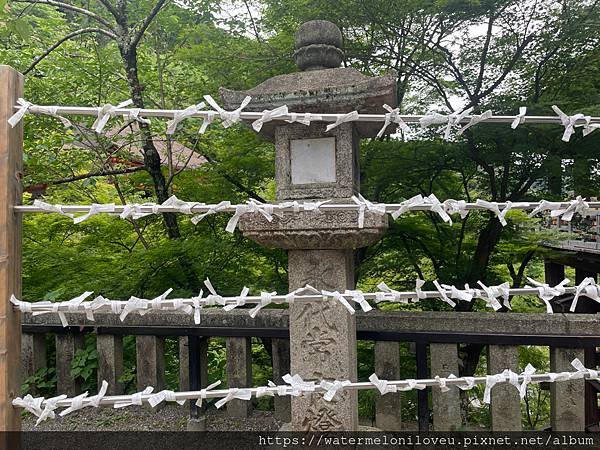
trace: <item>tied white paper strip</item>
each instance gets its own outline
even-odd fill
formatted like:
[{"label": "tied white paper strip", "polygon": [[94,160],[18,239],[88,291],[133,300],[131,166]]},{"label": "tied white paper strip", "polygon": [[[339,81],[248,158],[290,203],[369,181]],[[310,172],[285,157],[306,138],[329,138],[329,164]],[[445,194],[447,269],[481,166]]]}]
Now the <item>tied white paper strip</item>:
[{"label": "tied white paper strip", "polygon": [[394,123],[398,125],[396,131],[397,133],[400,129],[406,133],[410,132],[410,128],[403,120],[400,116],[400,111],[398,107],[394,109],[390,106],[384,103],[383,108],[389,112],[385,114],[385,119],[384,124],[376,136],[377,139],[381,138],[390,124]]},{"label": "tied white paper strip", "polygon": [[502,303],[501,305],[497,298],[501,298],[504,300],[504,304],[508,309],[512,309],[509,302],[510,291],[509,293],[510,286],[508,282],[503,283],[497,286],[487,286],[479,280],[478,283],[481,286],[485,293],[485,295],[478,296],[486,301],[487,305],[497,311],[502,308]]},{"label": "tied white paper strip", "polygon": [[286,119],[285,122],[290,123],[300,123],[309,126],[312,121],[322,121],[322,116],[317,114],[305,113],[289,113],[291,119]]},{"label": "tied white paper strip", "polygon": [[250,198],[245,205],[236,205],[236,210],[234,214],[227,223],[225,230],[230,233],[234,232],[241,216],[248,213],[261,213],[269,223],[273,220],[273,216],[276,205],[270,204],[264,204]]},{"label": "tied white paper strip", "polygon": [[387,393],[393,393],[398,391],[397,386],[389,384],[388,380],[380,379],[378,377],[374,372],[373,374],[369,376],[369,380],[377,389],[381,395],[385,395]]},{"label": "tied white paper strip", "polygon": [[419,120],[422,128],[426,128],[432,125],[437,125],[446,124],[444,135],[444,139],[447,140],[450,138],[450,134],[453,127],[460,124],[463,119],[467,116],[471,114],[473,107],[467,109],[460,112],[456,112],[446,115],[440,114],[435,112],[431,113],[424,116]]},{"label": "tied white paper strip", "polygon": [[282,377],[283,381],[288,384],[292,388],[288,392],[289,395],[294,396],[299,396],[306,392],[314,392],[316,388],[315,381],[310,381],[308,382],[303,380],[300,375],[296,374],[292,376],[288,373]]},{"label": "tied white paper strip", "polygon": [[551,211],[551,217],[560,217],[564,221],[571,221],[575,213],[582,215],[586,213],[590,210],[589,205],[581,196],[577,196],[575,200],[570,201],[570,205],[565,209],[560,209]]},{"label": "tied white paper strip", "polygon": [[99,204],[93,203],[90,207],[89,211],[83,215],[74,217],[73,221],[76,225],[90,218],[95,215],[102,213],[114,213],[115,209],[115,203],[107,204]]},{"label": "tied white paper strip", "polygon": [[585,123],[583,127],[583,136],[586,136],[598,129],[600,129],[600,123],[591,123],[592,118],[590,117],[592,116],[586,116],[584,117]]},{"label": "tied white paper strip", "polygon": [[141,110],[141,108],[131,108],[128,113],[127,113],[123,115],[124,119],[135,122],[144,123],[142,124],[150,125],[151,122],[150,119],[140,116]]},{"label": "tied white paper strip", "polygon": [[359,208],[358,221],[358,228],[364,228],[365,210],[368,210],[378,215],[386,215],[386,208],[385,204],[375,203],[371,202],[363,197],[360,193],[350,198],[357,204]]},{"label": "tied white paper strip", "polygon": [[323,399],[328,402],[332,401],[335,396],[339,391],[352,384],[350,380],[336,380],[332,381],[322,380],[320,383],[320,387],[326,390],[326,392],[323,396]]},{"label": "tied white paper strip", "polygon": [[[88,397],[88,391],[78,396],[74,397],[71,406],[60,412],[59,416],[63,417],[72,412],[82,409],[86,407],[94,407],[98,408],[99,404],[102,399],[106,394],[108,387],[108,383],[106,380],[102,380],[101,388],[98,394],[92,397]],[[86,399],[90,402],[83,404],[84,399]]]},{"label": "tied white paper strip", "polygon": [[271,110],[263,110],[262,117],[254,121],[252,124],[253,129],[257,132],[260,132],[264,124],[282,116],[288,115],[288,106],[284,105]]},{"label": "tied white paper strip", "polygon": [[196,404],[201,406],[204,399],[211,398],[222,398],[216,403],[217,409],[233,399],[250,400],[253,395],[259,397],[267,395],[292,396],[300,396],[306,393],[318,392],[323,394],[324,400],[332,401],[336,394],[347,389],[377,389],[381,395],[392,392],[419,390],[424,389],[428,386],[438,386],[442,392],[446,392],[453,386],[469,391],[476,385],[485,384],[484,403],[490,403],[492,387],[500,383],[509,383],[517,389],[521,398],[525,397],[527,386],[532,383],[569,381],[583,379],[598,380],[600,376],[598,370],[586,368],[576,357],[570,364],[575,368],[575,372],[567,372],[535,374],[536,369],[529,363],[522,374],[518,375],[507,368],[500,373],[483,377],[460,377],[450,374],[447,378],[436,376],[432,379],[422,380],[409,379],[389,381],[380,379],[373,373],[369,378],[369,383],[354,383],[347,380],[337,380],[305,381],[298,375],[285,374],[283,378],[285,385],[276,385],[270,380],[267,386],[252,388],[234,388],[224,389],[217,392],[211,390],[221,383],[218,381],[199,391],[176,392],[165,390],[152,395],[153,390],[152,386],[129,396],[106,396],[107,383],[103,381],[101,390],[97,395],[89,397],[87,393],[72,398],[62,395],[48,399],[41,397],[35,398],[30,395],[12,400],[12,405],[24,408],[38,418],[37,424],[49,418],[55,418],[54,411],[60,407],[67,408],[59,414],[62,416],[85,407],[98,407],[102,405],[112,405],[116,408],[138,405],[142,405],[145,401],[154,407],[164,401],[170,401],[182,404],[187,400],[196,399]]},{"label": "tied white paper strip", "polygon": [[171,390],[163,390],[159,392],[150,396],[148,400],[149,405],[154,408],[159,404],[163,402],[175,402],[180,405],[184,405],[186,400],[182,399],[178,400],[176,397],[175,392]]},{"label": "tied white paper strip", "polygon": [[536,372],[536,368],[528,363],[521,375],[524,378],[519,387],[519,395],[521,399],[525,398],[527,391],[527,387],[532,381],[532,375]]},{"label": "tied white paper strip", "polygon": [[552,108],[555,112],[560,118],[562,124],[565,128],[562,138],[563,142],[569,142],[572,135],[575,131],[575,127],[582,126],[584,124],[577,124],[578,121],[585,119],[584,115],[580,113],[570,116],[561,111],[556,105],[552,105]]},{"label": "tied white paper strip", "polygon": [[593,277],[587,277],[577,286],[575,295],[570,307],[570,312],[575,312],[578,302],[580,296],[583,295],[599,303],[600,303],[600,288],[596,283]]},{"label": "tied white paper strip", "polygon": [[219,115],[222,122],[222,127],[227,128],[236,123],[240,122],[241,118],[241,113],[244,108],[249,104],[252,99],[250,96],[246,96],[237,109],[230,111],[225,110],[219,106],[213,98],[209,95],[205,95],[204,98],[210,106],[214,108]]},{"label": "tied white paper strip", "polygon": [[[548,284],[539,282],[529,277],[526,278],[531,284],[537,288],[539,293],[538,295],[541,300],[545,303],[546,307],[546,312],[549,314],[553,314],[553,309],[550,300],[565,293],[565,285],[569,283],[570,280],[567,278],[563,279],[559,284],[554,287],[550,287]],[[573,303],[576,307],[576,299],[578,298],[577,293]]]},{"label": "tied white paper strip", "polygon": [[99,134],[103,131],[107,123],[110,118],[116,115],[116,111],[121,108],[125,108],[134,102],[130,99],[125,101],[124,101],[115,106],[110,104],[106,104],[99,108],[98,107],[97,117],[92,125],[92,129]]},{"label": "tied white paper strip", "polygon": [[437,280],[434,280],[433,283],[436,288],[440,294],[441,295],[441,299],[451,307],[455,307],[456,303],[449,298],[448,297],[446,292],[442,287]]},{"label": "tied white paper strip", "polygon": [[443,208],[449,215],[458,214],[460,215],[461,219],[465,219],[469,212],[467,208],[467,202],[463,200],[446,199],[443,203]]},{"label": "tied white paper strip", "polygon": [[359,119],[359,113],[355,110],[337,117],[335,123],[327,125],[326,128],[326,132],[328,132],[333,129],[335,128],[343,123],[355,121]]},{"label": "tied white paper strip", "polygon": [[170,135],[174,134],[176,130],[179,123],[188,118],[193,116],[205,108],[206,104],[203,102],[197,103],[199,104],[192,105],[188,107],[183,110],[179,110],[174,113],[173,119],[167,121],[167,127],[166,134]]},{"label": "tied white paper strip", "polygon": [[575,373],[571,375],[571,379],[578,379],[583,378],[587,375],[586,379],[595,380],[599,380],[599,373],[597,370],[591,369],[586,368],[582,362],[576,357],[570,364],[576,369]]},{"label": "tied white paper strip", "polygon": [[355,311],[348,301],[346,299],[340,292],[336,291],[331,292],[331,291],[322,290],[321,292],[324,298],[330,298],[338,301],[341,305],[345,307],[350,314],[352,315],[356,312]]},{"label": "tied white paper strip", "polygon": [[429,207],[429,210],[436,213],[446,222],[452,224],[452,221],[450,217],[447,213],[444,206],[437,198],[434,194],[432,194],[425,198],[419,194],[401,203],[401,204],[399,209],[391,213],[392,218],[396,219],[413,208],[421,206],[425,206]]},{"label": "tied white paper strip", "polygon": [[246,297],[248,296],[249,290],[250,289],[245,286],[244,286],[239,296],[235,298],[235,303],[230,303],[223,306],[223,310],[226,311],[230,311],[238,307],[244,306],[246,303]]},{"label": "tied white paper strip", "polygon": [[195,403],[196,406],[201,407],[202,407],[203,402],[206,398],[206,393],[212,389],[213,389],[221,384],[221,380],[219,380],[200,390],[200,395],[199,397]]},{"label": "tied white paper strip", "polygon": [[63,205],[57,205],[49,204],[40,200],[35,199],[32,205],[44,211],[51,213],[55,213],[71,218],[75,217],[73,214],[67,213],[62,210]]},{"label": "tied white paper strip", "polygon": [[126,401],[114,402],[114,409],[118,409],[130,406],[140,406],[143,404],[142,399],[143,396],[147,396],[151,394],[154,389],[152,386],[147,386],[143,391],[132,394],[130,400]]},{"label": "tied white paper strip", "polygon": [[221,399],[215,403],[216,408],[220,408],[228,402],[233,399],[246,400],[250,400],[252,396],[252,390],[245,388],[230,388],[227,396]]},{"label": "tied white paper strip", "polygon": [[518,115],[515,118],[511,124],[511,129],[516,129],[519,125],[524,123],[526,119],[525,118],[527,111],[527,107],[521,107],[520,106]]},{"label": "tied white paper strip", "polygon": [[231,207],[231,201],[223,201],[215,205],[212,205],[207,212],[200,214],[196,215],[191,218],[191,222],[195,225],[199,223],[202,219],[209,215],[216,214]]},{"label": "tied white paper strip", "polygon": [[511,201],[507,201],[504,209],[501,212],[497,203],[485,201],[480,199],[477,199],[475,204],[494,213],[502,225],[507,226],[506,215],[513,205]]},{"label": "tied white paper strip", "polygon": [[344,294],[352,296],[352,300],[360,306],[363,311],[364,312],[368,312],[372,310],[373,308],[372,307],[365,298],[365,297],[362,291],[358,290],[345,290]]},{"label": "tied white paper strip", "polygon": [[58,118],[66,128],[70,128],[72,124],[69,120],[57,113],[59,107],[55,106],[38,106],[22,98],[18,98],[17,103],[20,107],[8,120],[9,125],[13,128],[22,120],[25,114],[35,111],[35,113],[49,115]]},{"label": "tied white paper strip", "polygon": [[[465,377],[461,377],[462,381],[460,384],[455,384],[458,388],[464,391],[470,390],[474,388],[475,384],[475,379],[474,377],[464,376]],[[458,378],[454,375],[454,374],[450,374],[447,379],[448,380],[453,380]]]},{"label": "tied white paper strip", "polygon": [[488,110],[483,113],[478,115],[472,115],[470,121],[460,129],[457,133],[457,135],[462,135],[466,130],[474,125],[489,119],[492,118],[493,114],[491,110]]}]

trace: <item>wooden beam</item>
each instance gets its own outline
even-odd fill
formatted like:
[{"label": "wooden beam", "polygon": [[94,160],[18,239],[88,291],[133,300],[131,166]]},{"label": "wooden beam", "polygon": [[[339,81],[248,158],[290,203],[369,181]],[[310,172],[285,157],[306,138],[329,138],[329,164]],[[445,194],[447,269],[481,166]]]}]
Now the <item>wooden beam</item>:
[{"label": "wooden beam", "polygon": [[20,298],[21,290],[21,224],[20,215],[14,213],[13,206],[20,204],[22,195],[22,165],[23,129],[20,123],[12,129],[6,120],[12,115],[16,99],[23,96],[23,76],[9,66],[0,65],[0,431],[17,431],[21,430],[20,410],[13,408],[12,400],[20,394],[21,335],[20,314],[13,310],[10,300],[12,293]]}]

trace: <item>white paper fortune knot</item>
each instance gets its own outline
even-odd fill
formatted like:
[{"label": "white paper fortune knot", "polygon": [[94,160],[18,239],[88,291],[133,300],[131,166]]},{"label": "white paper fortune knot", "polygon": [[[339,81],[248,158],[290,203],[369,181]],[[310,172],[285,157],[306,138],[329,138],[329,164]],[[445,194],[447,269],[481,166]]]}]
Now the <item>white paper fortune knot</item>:
[{"label": "white paper fortune knot", "polygon": [[67,213],[62,210],[63,206],[61,205],[57,205],[49,204],[40,200],[34,199],[33,206],[38,208],[46,212],[57,213],[64,216],[72,218],[75,216],[73,214]]},{"label": "white paper fortune knot", "polygon": [[241,113],[244,108],[249,104],[252,98],[250,96],[246,96],[238,108],[232,111],[227,111],[220,107],[213,98],[209,95],[205,95],[204,98],[210,106],[214,108],[219,115],[222,122],[223,127],[227,128],[240,121],[241,119]]},{"label": "white paper fortune knot", "polygon": [[263,110],[262,117],[254,121],[252,124],[253,129],[257,132],[260,132],[264,123],[270,122],[276,118],[288,115],[288,109],[287,104],[279,107],[272,110]]},{"label": "white paper fortune knot", "polygon": [[93,203],[90,207],[88,212],[80,216],[74,217],[73,222],[76,224],[80,223],[90,218],[95,215],[102,213],[114,213],[115,209],[115,203],[105,204],[99,204]]},{"label": "white paper fortune knot", "polygon": [[600,303],[600,287],[596,283],[593,277],[587,277],[577,286],[573,301],[570,307],[570,312],[575,312],[579,298],[582,294],[583,295],[595,301]]},{"label": "white paper fortune knot", "polygon": [[186,404],[184,399],[179,400],[177,399],[174,391],[170,390],[163,390],[159,392],[150,396],[148,402],[153,408],[159,404],[164,401],[167,402],[175,402],[180,405]]},{"label": "white paper fortune knot", "polygon": [[472,115],[470,121],[460,129],[457,133],[459,135],[463,134],[465,130],[476,124],[484,121],[490,119],[493,115],[492,110],[488,110],[483,113],[478,115]]},{"label": "white paper fortune knot", "polygon": [[488,210],[494,213],[502,225],[506,227],[507,223],[505,216],[509,212],[513,205],[511,201],[507,201],[504,210],[500,211],[498,204],[494,202],[490,202],[479,199],[476,200],[476,205]]},{"label": "white paper fortune knot", "polygon": [[195,403],[197,407],[202,407],[203,400],[207,398],[207,392],[213,389],[221,384],[221,380],[219,380],[200,390],[200,394],[198,398]]},{"label": "white paper fortune knot", "polygon": [[202,102],[201,103],[189,106],[183,110],[178,110],[174,112],[174,116],[172,120],[167,121],[167,129],[166,134],[171,135],[175,133],[177,126],[180,122],[188,118],[193,116],[206,107],[206,103]]},{"label": "white paper fortune knot", "polygon": [[300,123],[309,126],[312,121],[321,121],[323,116],[309,113],[289,113],[290,119],[286,119],[285,122],[290,123]]},{"label": "white paper fortune knot", "polygon": [[131,395],[129,400],[125,400],[120,402],[114,402],[114,408],[117,409],[135,405],[139,406],[143,404],[142,397],[150,395],[154,389],[152,386],[147,386],[143,391],[135,393]]},{"label": "white paper fortune knot", "polygon": [[[569,283],[570,280],[567,278],[563,279],[559,284],[554,287],[551,287],[547,284],[539,282],[529,277],[526,279],[538,289],[538,297],[544,302],[546,306],[546,310],[548,314],[553,314],[553,309],[550,300],[565,293],[565,285]],[[575,306],[577,302],[574,300]],[[578,298],[577,293],[575,298]]]},{"label": "white paper fortune knot", "polygon": [[288,395],[295,396],[299,396],[305,392],[314,392],[316,388],[314,381],[307,382],[302,379],[298,374],[293,375],[293,376],[288,373],[282,377],[284,382],[290,385],[291,389],[287,391]]},{"label": "white paper fortune knot", "polygon": [[398,125],[396,132],[399,130],[406,132],[410,132],[410,128],[403,120],[400,116],[399,108],[392,109],[392,107],[384,103],[383,108],[389,112],[385,114],[385,119],[384,124],[376,136],[378,139],[382,137],[385,131],[390,124],[394,123]]},{"label": "white paper fortune knot", "polygon": [[323,400],[330,402],[334,398],[338,391],[343,390],[347,386],[353,384],[348,380],[337,380],[331,381],[322,380],[320,383],[320,387],[326,390],[326,392],[323,396]]},{"label": "white paper fortune knot", "polygon": [[253,307],[250,311],[250,317],[255,318],[259,311],[263,308],[267,306],[273,302],[272,297],[278,293],[276,292],[261,292],[261,298],[260,303],[257,303],[255,307]]},{"label": "white paper fortune knot", "polygon": [[377,388],[381,395],[385,395],[386,393],[390,393],[397,392],[397,386],[389,384],[388,380],[380,379],[378,377],[374,372],[373,374],[369,376],[369,381]]},{"label": "white paper fortune knot", "polygon": [[326,133],[327,132],[335,128],[343,123],[355,121],[359,119],[359,114],[357,110],[338,116],[335,122],[335,123],[327,125],[326,129]]},{"label": "white paper fortune knot", "polygon": [[16,101],[19,106],[18,110],[8,119],[8,124],[13,128],[21,121],[25,114],[31,111],[36,113],[48,115],[58,118],[66,128],[72,127],[72,123],[66,118],[58,114],[58,106],[43,106],[35,105],[30,102],[23,99],[24,98],[20,98]]},{"label": "white paper fortune knot", "polygon": [[321,292],[324,297],[327,298],[331,298],[338,301],[341,304],[346,308],[351,315],[352,315],[356,312],[355,311],[350,304],[346,299],[343,294],[337,291],[330,291],[322,290]]},{"label": "white paper fortune knot", "polygon": [[214,405],[218,408],[220,408],[228,402],[233,399],[246,400],[250,400],[252,396],[252,392],[251,389],[245,388],[230,388],[226,396],[217,401]]},{"label": "white paper fortune knot", "polygon": [[527,107],[519,107],[519,112],[511,124],[511,129],[515,129],[521,124],[525,122],[526,118],[525,118],[527,111]]},{"label": "white paper fortune knot", "polygon": [[386,214],[386,208],[385,204],[381,204],[373,203],[366,199],[360,194],[361,193],[351,197],[353,201],[357,204],[359,208],[358,221],[358,228],[364,228],[365,210],[369,210],[369,211],[379,215],[383,215]]},{"label": "white paper fortune knot", "polygon": [[419,121],[422,128],[426,128],[432,125],[437,125],[446,124],[444,135],[444,139],[447,140],[449,139],[451,130],[453,126],[460,124],[463,119],[467,116],[471,114],[473,109],[472,107],[460,112],[456,112],[446,115],[441,114],[434,112],[426,115],[422,117]]},{"label": "white paper fortune knot", "polygon": [[561,111],[556,105],[552,105],[552,108],[555,112],[560,118],[561,122],[565,129],[562,138],[563,142],[569,142],[572,135],[575,131],[575,127],[580,127],[585,126],[583,122],[578,125],[577,122],[583,120],[585,116],[580,113],[570,116]]},{"label": "white paper fortune knot", "polygon": [[125,108],[134,102],[130,99],[115,105],[106,104],[98,108],[97,113],[97,117],[92,125],[92,129],[97,133],[102,133],[107,123],[110,118],[116,115],[116,111],[121,108]]}]

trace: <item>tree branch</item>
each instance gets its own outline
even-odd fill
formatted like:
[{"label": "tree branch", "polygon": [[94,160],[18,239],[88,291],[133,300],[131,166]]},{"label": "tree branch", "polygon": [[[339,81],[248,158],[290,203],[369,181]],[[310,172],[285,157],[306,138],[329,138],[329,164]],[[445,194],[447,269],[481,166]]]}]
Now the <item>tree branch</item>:
[{"label": "tree branch", "polygon": [[116,9],[109,1],[110,0],[99,0],[102,5],[107,9],[116,20],[119,20],[120,16],[119,12]]},{"label": "tree branch", "polygon": [[118,169],[107,171],[94,172],[90,172],[86,174],[78,175],[66,178],[50,181],[44,184],[55,185],[64,184],[85,179],[95,177],[99,177],[115,175],[134,173],[139,171],[146,170],[145,166],[138,166],[124,169]]},{"label": "tree branch", "polygon": [[139,29],[134,36],[131,42],[130,46],[133,47],[137,46],[137,45],[143,36],[146,30],[149,26],[155,17],[160,11],[168,2],[170,0],[158,0],[154,7],[149,14],[143,21]]},{"label": "tree branch", "polygon": [[92,33],[99,33],[104,34],[109,37],[116,40],[117,36],[113,33],[109,31],[105,30],[101,28],[86,28],[77,30],[67,35],[60,39],[45,51],[44,53],[37,57],[23,73],[25,75],[29,73],[32,70],[45,58],[53,51],[65,42],[75,37],[83,34]]},{"label": "tree branch", "polygon": [[90,11],[86,9],[74,6],[69,4],[54,0],[12,0],[16,3],[21,3],[38,4],[45,5],[54,6],[60,9],[72,11],[89,17],[108,28],[114,32],[115,31],[110,22],[103,18],[97,14]]}]

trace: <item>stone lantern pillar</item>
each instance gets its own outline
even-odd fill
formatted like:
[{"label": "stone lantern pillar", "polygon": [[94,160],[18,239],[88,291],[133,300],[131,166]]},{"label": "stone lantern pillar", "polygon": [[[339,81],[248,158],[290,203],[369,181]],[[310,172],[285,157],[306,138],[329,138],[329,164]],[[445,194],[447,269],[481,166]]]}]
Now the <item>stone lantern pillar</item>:
[{"label": "stone lantern pillar", "polygon": [[[319,20],[304,23],[297,32],[294,57],[300,72],[273,77],[254,88],[244,92],[221,89],[220,93],[226,108],[235,109],[246,95],[253,97],[246,110],[261,111],[287,105],[290,112],[303,113],[346,113],[357,109],[361,113],[384,113],[383,104],[396,105],[396,78],[394,73],[379,77],[368,77],[351,68],[339,68],[343,58],[341,31],[333,23]],[[387,216],[365,213],[364,227],[358,229],[358,211],[306,211],[267,221],[261,214],[246,214],[240,219],[239,228],[245,236],[263,245],[288,250],[289,289],[293,290],[309,284],[318,289],[341,292],[355,287],[354,250],[375,243],[387,228]],[[382,123],[345,122],[326,133],[326,123],[313,121],[309,125],[272,121],[263,125],[260,134],[275,142],[276,195],[278,201],[331,199],[338,203],[351,202],[350,197],[359,192],[359,141],[361,137],[374,137]],[[304,380],[345,379],[357,381],[356,320],[339,302],[328,301],[290,305],[290,337],[291,373],[300,375]],[[358,430],[357,391],[345,391],[337,394],[331,403],[323,400],[321,393],[292,398],[292,429],[297,431]]]}]

